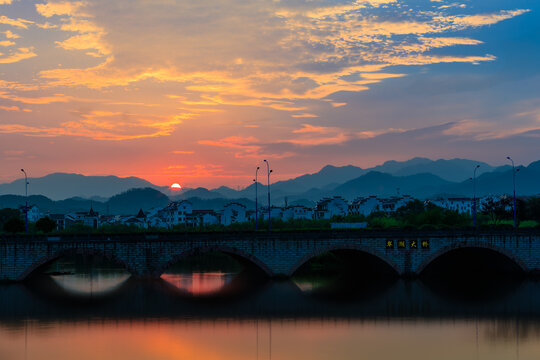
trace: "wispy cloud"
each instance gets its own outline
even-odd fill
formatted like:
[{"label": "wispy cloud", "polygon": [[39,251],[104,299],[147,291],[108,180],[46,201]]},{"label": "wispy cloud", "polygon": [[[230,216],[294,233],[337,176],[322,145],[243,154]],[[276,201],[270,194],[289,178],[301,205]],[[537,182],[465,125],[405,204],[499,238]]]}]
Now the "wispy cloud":
[{"label": "wispy cloud", "polygon": [[0,24],[10,25],[11,26],[23,29],[28,29],[29,25],[34,23],[32,21],[19,18],[15,19],[7,17],[2,15],[1,17],[0,15]]},{"label": "wispy cloud", "polygon": [[29,98],[31,97],[22,97],[15,95],[10,94],[6,92],[0,92],[0,98],[6,99],[17,102],[28,104],[41,105],[62,102],[67,102],[73,99],[72,97],[64,95],[59,94],[59,95],[39,97]]},{"label": "wispy cloud", "polygon": [[7,56],[1,56],[0,54],[0,64],[6,64],[15,63],[24,60],[32,58],[37,56],[37,54],[35,53],[33,48],[19,48],[15,50],[10,52]]},{"label": "wispy cloud", "polygon": [[97,140],[117,141],[166,136],[176,129],[182,123],[186,116],[181,115],[169,116],[171,117],[134,114],[116,112],[98,111],[94,111],[87,113],[74,113],[79,119],[61,123],[59,127],[47,126],[33,126],[17,124],[6,124],[0,125],[0,133],[16,133],[34,136],[46,137],[69,136],[85,137]]}]

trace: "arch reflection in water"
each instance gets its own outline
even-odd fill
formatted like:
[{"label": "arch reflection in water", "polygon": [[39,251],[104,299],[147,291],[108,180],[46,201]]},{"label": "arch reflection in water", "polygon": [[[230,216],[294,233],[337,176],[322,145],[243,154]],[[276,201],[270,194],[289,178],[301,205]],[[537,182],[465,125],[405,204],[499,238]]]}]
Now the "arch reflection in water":
[{"label": "arch reflection in water", "polygon": [[525,275],[519,265],[508,257],[491,249],[466,247],[452,250],[436,258],[428,265],[424,269],[420,275],[421,280],[432,290],[443,298],[464,301],[482,302],[489,301],[505,296],[521,285]]},{"label": "arch reflection in water", "polygon": [[345,298],[351,300],[355,300],[372,297],[391,286],[397,279],[397,272],[384,261],[372,254],[352,249],[346,250],[333,250],[314,257],[298,268],[292,279],[298,288],[307,294],[335,298]]},{"label": "arch reflection in water", "polygon": [[236,294],[249,287],[252,279],[252,274],[256,276],[257,271],[252,264],[247,264],[240,259],[218,251],[208,251],[192,254],[184,258],[180,258],[178,262],[165,271],[161,278],[182,292],[189,295],[202,297],[207,296],[219,296]]},{"label": "arch reflection in water", "polygon": [[131,276],[127,271],[117,264],[101,256],[91,255],[75,255],[77,256],[64,257],[57,260],[52,263],[45,268],[41,275],[48,276],[60,287],[67,292],[79,296],[97,296],[106,295],[113,292],[122,286]]},{"label": "arch reflection in water", "polygon": [[179,289],[194,296],[209,295],[218,293],[238,275],[236,273],[214,272],[189,272],[187,273],[166,273],[161,276],[162,279]]}]

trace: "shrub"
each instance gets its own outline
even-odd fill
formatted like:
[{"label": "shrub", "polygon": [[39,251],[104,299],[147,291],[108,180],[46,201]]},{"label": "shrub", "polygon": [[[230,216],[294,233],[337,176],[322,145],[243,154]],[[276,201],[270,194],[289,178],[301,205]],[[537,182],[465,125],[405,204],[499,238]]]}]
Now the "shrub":
[{"label": "shrub", "polygon": [[56,229],[56,222],[50,218],[49,217],[45,217],[38,220],[35,225],[36,230],[42,232],[47,233],[51,232]]},{"label": "shrub", "polygon": [[25,230],[25,223],[21,219],[17,217],[13,217],[5,222],[3,227],[5,232],[14,233],[24,232]]}]

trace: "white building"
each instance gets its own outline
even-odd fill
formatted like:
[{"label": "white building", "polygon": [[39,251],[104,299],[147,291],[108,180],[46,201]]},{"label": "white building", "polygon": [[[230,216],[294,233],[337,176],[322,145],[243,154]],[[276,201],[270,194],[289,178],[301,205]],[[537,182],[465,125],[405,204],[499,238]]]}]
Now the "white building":
[{"label": "white building", "polygon": [[[473,198],[465,198],[448,198],[447,199],[441,198],[429,201],[435,205],[448,210],[456,211],[461,214],[465,213],[470,214],[472,213],[473,205]],[[477,203],[481,200],[477,199]],[[477,207],[477,211],[481,210]]]},{"label": "white building", "polygon": [[[280,207],[271,206],[271,210],[270,213],[271,219],[275,220],[278,219],[282,219],[283,217],[284,209]],[[268,219],[268,208],[261,208],[259,214],[259,219],[263,221]]]},{"label": "white building", "polygon": [[311,220],[313,217],[313,213],[312,209],[310,209],[304,206],[300,205],[296,205],[294,206],[290,206],[286,207],[283,211],[283,217],[282,217],[284,221],[293,220]]},{"label": "white building", "polygon": [[37,206],[33,205],[34,206],[29,207],[28,214],[28,221],[31,222],[36,222],[43,217],[44,217],[44,214],[42,213],[41,212]]},{"label": "white building", "polygon": [[346,200],[339,196],[336,196],[332,198],[325,198],[317,203],[314,215],[314,219],[330,219],[335,216],[346,216],[348,209],[348,204]]},{"label": "white building", "polygon": [[[41,213],[39,209],[36,205],[29,205],[28,208],[28,222],[35,222],[39,220],[41,218],[45,215]],[[21,206],[19,209],[24,216],[25,210],[25,206]]]},{"label": "white building", "polygon": [[148,228],[148,225],[147,218],[144,212],[143,212],[141,208],[136,216],[130,216],[122,218],[121,221],[122,224],[128,226],[132,226],[144,229]]},{"label": "white building", "polygon": [[349,215],[362,215],[367,216],[374,212],[382,211],[382,202],[375,196],[371,196],[367,197],[360,197],[354,200],[348,207],[348,211]]},{"label": "white building", "polygon": [[192,214],[193,210],[192,204],[188,201],[184,200],[179,202],[172,202],[167,205],[168,206],[158,213],[158,217],[162,218],[163,221],[167,226],[169,228],[179,224],[187,224],[187,218]]},{"label": "white building", "polygon": [[225,205],[221,219],[221,224],[227,226],[233,223],[239,223],[247,221],[246,212],[246,207],[241,204],[233,202]]},{"label": "white building", "polygon": [[199,226],[203,226],[214,225],[220,224],[220,215],[212,210],[193,210],[192,214],[188,218],[188,224],[199,227]]},{"label": "white building", "polygon": [[406,205],[410,202],[414,200],[414,198],[408,195],[402,195],[404,196],[397,197],[393,197],[379,200],[381,204],[380,206],[380,210],[389,213],[395,212],[398,209]]}]

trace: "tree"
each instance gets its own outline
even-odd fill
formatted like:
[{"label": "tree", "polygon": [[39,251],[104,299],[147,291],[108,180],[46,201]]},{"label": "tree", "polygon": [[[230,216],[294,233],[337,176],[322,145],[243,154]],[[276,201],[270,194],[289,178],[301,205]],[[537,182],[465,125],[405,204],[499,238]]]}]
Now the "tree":
[{"label": "tree", "polygon": [[512,198],[505,196],[499,199],[495,199],[491,197],[485,201],[482,205],[482,212],[490,217],[492,224],[496,225],[502,220],[511,217],[510,212],[512,208]]},{"label": "tree", "polygon": [[12,218],[5,222],[3,227],[4,231],[11,233],[25,232],[25,223],[18,217],[12,217]]},{"label": "tree", "polygon": [[5,223],[9,220],[13,218],[20,217],[21,215],[20,211],[16,209],[6,208],[2,209],[0,209],[0,228],[4,229],[3,228]]},{"label": "tree", "polygon": [[532,197],[527,201],[526,206],[526,218],[529,220],[534,220],[540,223],[540,197]]},{"label": "tree", "polygon": [[45,233],[48,233],[56,229],[56,225],[57,226],[55,221],[48,217],[45,217],[38,220],[35,225],[36,229]]}]

